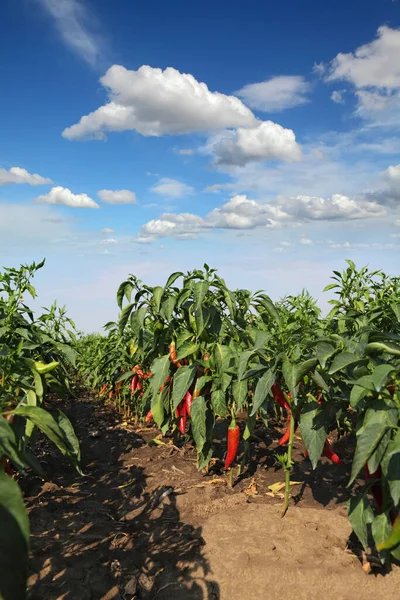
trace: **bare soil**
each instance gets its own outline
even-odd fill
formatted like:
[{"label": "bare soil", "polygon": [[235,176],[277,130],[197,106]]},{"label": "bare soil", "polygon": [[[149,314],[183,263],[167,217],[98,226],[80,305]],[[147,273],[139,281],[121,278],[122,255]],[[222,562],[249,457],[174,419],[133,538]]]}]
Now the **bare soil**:
[{"label": "bare soil", "polygon": [[[277,423],[275,428],[258,427],[254,433],[259,439],[250,465],[229,490],[218,458],[206,476],[196,470],[196,452],[188,445],[179,448],[166,438],[160,446],[147,444],[159,434],[154,428],[139,429],[125,422],[112,408],[86,397],[62,407],[71,418],[81,443],[84,477],[78,476],[49,444],[42,442],[40,459],[52,482],[45,482],[33,477],[21,481],[31,522],[31,552],[28,600],[109,600],[113,599],[162,600],[239,600],[278,599],[375,600],[380,597],[390,600],[400,598],[400,568],[386,575],[373,571],[367,575],[361,567],[360,548],[352,537],[345,506],[349,492],[346,488],[353,449],[350,440],[341,439],[334,446],[345,464],[337,466],[324,459],[314,472],[302,454],[305,448],[299,438],[295,444],[294,490],[289,510],[284,519],[280,518],[281,498],[267,487],[283,481],[283,475],[274,458],[276,443],[283,431]],[[222,459],[226,441],[226,423],[220,421],[216,433],[217,456]]]}]

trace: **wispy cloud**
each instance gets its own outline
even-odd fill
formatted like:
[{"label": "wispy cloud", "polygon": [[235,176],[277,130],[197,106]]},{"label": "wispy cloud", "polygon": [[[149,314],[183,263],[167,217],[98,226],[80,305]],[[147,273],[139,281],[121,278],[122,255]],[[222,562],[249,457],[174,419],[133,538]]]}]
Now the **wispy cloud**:
[{"label": "wispy cloud", "polygon": [[54,23],[60,34],[65,44],[69,47],[93,68],[97,67],[102,62],[104,49],[104,40],[98,32],[99,28],[98,20],[92,10],[85,4],[84,0],[36,0],[42,7],[46,11],[53,17]]}]

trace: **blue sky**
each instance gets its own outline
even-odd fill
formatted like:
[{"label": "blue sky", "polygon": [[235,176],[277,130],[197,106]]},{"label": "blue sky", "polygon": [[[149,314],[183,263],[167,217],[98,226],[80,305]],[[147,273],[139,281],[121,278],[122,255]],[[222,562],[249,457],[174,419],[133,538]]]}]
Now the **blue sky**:
[{"label": "blue sky", "polygon": [[163,284],[170,272],[201,267],[204,261],[218,268],[231,287],[264,288],[274,299],[307,287],[325,307],[328,297],[320,293],[334,268],[343,268],[345,258],[398,274],[400,236],[400,3],[389,0],[314,1],[270,3],[258,1],[137,3],[126,0],[16,0],[3,9],[0,24],[1,79],[0,116],[0,263],[7,266],[47,257],[47,265],[36,279],[42,305],[56,299],[66,305],[80,328],[90,332],[116,316],[115,290],[129,272],[152,284]]}]

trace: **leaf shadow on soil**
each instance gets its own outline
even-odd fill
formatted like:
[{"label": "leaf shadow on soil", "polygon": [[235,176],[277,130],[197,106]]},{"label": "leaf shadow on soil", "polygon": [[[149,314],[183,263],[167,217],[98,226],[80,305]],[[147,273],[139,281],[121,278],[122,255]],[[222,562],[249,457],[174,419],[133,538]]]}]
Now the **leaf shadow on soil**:
[{"label": "leaf shadow on soil", "polygon": [[[177,506],[174,490],[160,499],[166,488],[148,487],[147,477],[143,467],[127,466],[122,457],[127,451],[145,443],[137,433],[102,425],[95,413],[95,406],[89,402],[81,402],[69,413],[81,442],[84,477],[77,477],[61,458],[50,453],[47,448],[44,453],[53,483],[46,483],[31,481],[25,491],[31,526],[31,552],[28,600],[103,600],[116,599],[165,600],[170,597],[179,600],[218,600],[220,596],[218,583],[213,580],[203,549],[202,528],[182,522]],[[98,430],[93,440],[86,435],[92,423]]]}]

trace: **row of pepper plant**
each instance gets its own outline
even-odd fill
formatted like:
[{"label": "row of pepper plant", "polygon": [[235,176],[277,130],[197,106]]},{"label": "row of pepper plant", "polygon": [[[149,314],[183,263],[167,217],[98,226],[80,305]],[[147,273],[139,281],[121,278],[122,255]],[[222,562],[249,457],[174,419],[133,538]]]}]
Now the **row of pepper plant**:
[{"label": "row of pepper plant", "polygon": [[70,386],[74,375],[76,354],[73,323],[67,316],[64,308],[59,308],[55,303],[38,317],[27,303],[27,297],[36,298],[36,291],[31,281],[36,272],[44,265],[44,261],[38,264],[25,265],[18,269],[7,268],[0,272],[0,598],[7,600],[21,600],[25,598],[29,550],[29,523],[18,481],[29,473],[45,479],[46,475],[35,453],[39,432],[46,435],[80,473],[80,458],[79,443],[69,420],[61,410],[51,408],[49,400],[52,396],[65,398],[74,393]]},{"label": "row of pepper plant", "polygon": [[[216,271],[205,265],[203,270],[172,273],[164,286],[150,287],[131,274],[120,286],[117,292],[119,319],[106,325],[107,335],[86,336],[79,340],[78,366],[89,387],[106,399],[114,401],[127,416],[154,422],[163,435],[172,434],[176,443],[192,440],[196,447],[198,470],[207,469],[214,458],[214,426],[217,419],[228,419],[227,452],[224,467],[232,484],[234,464],[242,447],[239,471],[246,467],[256,440],[252,433],[259,418],[267,427],[272,414],[287,418],[287,429],[278,444],[283,450],[275,454],[285,473],[285,493],[282,515],[287,511],[291,492],[290,475],[293,468],[293,445],[298,427],[306,447],[306,453],[315,469],[322,454],[338,465],[342,462],[328,438],[335,431],[355,437],[356,445],[348,486],[353,490],[347,510],[353,529],[363,546],[378,552],[383,564],[400,558],[399,504],[400,494],[400,435],[399,420],[400,398],[400,279],[364,268],[358,271],[352,261],[348,261],[345,271],[334,271],[333,282],[324,289],[334,294],[331,313],[323,317],[312,297],[306,291],[274,303],[264,291],[230,290]],[[237,421],[238,412],[244,420],[242,427]]]}]

